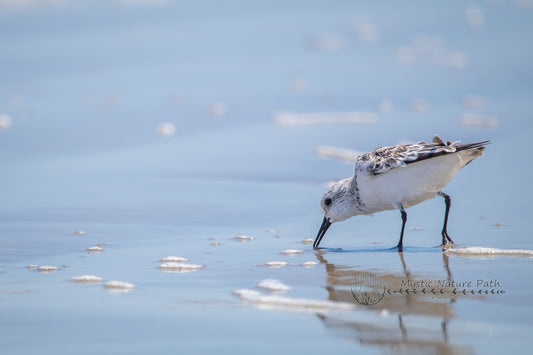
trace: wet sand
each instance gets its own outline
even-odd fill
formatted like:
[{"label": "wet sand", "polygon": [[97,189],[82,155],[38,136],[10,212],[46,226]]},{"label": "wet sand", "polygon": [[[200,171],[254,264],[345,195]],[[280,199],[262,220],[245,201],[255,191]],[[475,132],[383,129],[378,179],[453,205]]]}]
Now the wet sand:
[{"label": "wet sand", "polygon": [[[524,161],[531,131],[529,60],[533,53],[526,36],[533,10],[513,4],[470,7],[457,3],[441,9],[424,5],[387,11],[374,4],[362,10],[349,3],[336,10],[319,2],[285,5],[283,9],[252,8],[233,1],[211,12],[193,4],[132,7],[117,4],[82,8],[70,3],[21,9],[0,4],[0,14],[10,35],[0,35],[10,69],[1,85],[0,156],[3,168],[0,178],[0,339],[5,354],[50,353],[153,353],[163,351],[258,353],[428,353],[459,354],[527,352],[532,345],[531,254],[529,167]],[[445,191],[453,198],[448,231],[457,245],[447,252],[438,248],[445,204],[438,198],[409,209],[404,254],[394,250],[402,221],[396,211],[355,218],[331,227],[317,252],[307,240],[314,239],[322,218],[319,202],[329,182],[353,174],[349,152],[365,152],[378,146],[432,139],[433,132],[450,141],[492,140],[484,156],[461,171]],[[21,26],[38,18],[44,19],[34,26]],[[440,12],[440,23],[430,16]]]}]

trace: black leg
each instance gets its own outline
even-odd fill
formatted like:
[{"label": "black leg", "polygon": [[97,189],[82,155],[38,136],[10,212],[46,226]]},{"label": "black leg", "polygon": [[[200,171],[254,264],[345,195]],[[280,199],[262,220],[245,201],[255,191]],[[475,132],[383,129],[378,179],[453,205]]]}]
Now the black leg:
[{"label": "black leg", "polygon": [[407,215],[405,210],[401,204],[400,205],[400,209],[402,221],[402,225],[400,238],[397,247],[399,252],[403,252],[403,238],[405,226],[407,218]]},{"label": "black leg", "polygon": [[454,244],[454,243],[450,237],[447,232],[447,226],[449,213],[451,205],[451,200],[450,196],[440,191],[441,192],[437,193],[445,199],[445,205],[446,205],[444,222],[442,232],[442,242],[441,246],[445,246],[449,244]]}]

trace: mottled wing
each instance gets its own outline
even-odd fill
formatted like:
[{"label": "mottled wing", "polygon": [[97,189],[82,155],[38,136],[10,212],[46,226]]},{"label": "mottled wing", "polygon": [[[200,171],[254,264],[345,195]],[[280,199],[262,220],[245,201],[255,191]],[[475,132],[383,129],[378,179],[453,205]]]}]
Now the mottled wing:
[{"label": "mottled wing", "polygon": [[427,148],[428,144],[410,144],[408,145],[400,145],[378,148],[357,158],[356,163],[356,168],[361,168],[375,175],[381,174],[398,167],[405,167],[408,162],[416,161],[421,153],[428,150]]},{"label": "mottled wing", "polygon": [[356,163],[356,169],[362,169],[366,170],[370,173],[376,175],[381,174],[398,167],[404,167],[408,164],[435,157],[446,154],[454,153],[460,150],[478,148],[483,146],[489,142],[483,142],[471,144],[458,145],[459,141],[455,142],[444,142],[440,137],[436,136],[431,144],[421,142],[414,144],[400,145],[378,148],[357,158]]}]

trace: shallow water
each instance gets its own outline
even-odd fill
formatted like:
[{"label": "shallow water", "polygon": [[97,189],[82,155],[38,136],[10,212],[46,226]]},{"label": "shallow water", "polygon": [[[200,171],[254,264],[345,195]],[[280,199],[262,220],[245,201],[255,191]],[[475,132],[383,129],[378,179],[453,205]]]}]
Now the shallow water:
[{"label": "shallow water", "polygon": [[[445,190],[452,198],[449,231],[458,248],[478,247],[531,250],[529,167],[524,161],[531,133],[532,51],[529,39],[533,9],[523,2],[468,5],[458,2],[438,8],[422,2],[405,7],[346,3],[334,7],[324,2],[298,2],[276,8],[235,1],[216,3],[119,2],[91,3],[66,1],[39,5],[0,3],[3,79],[0,83],[0,114],[11,117],[0,122],[0,160],[0,339],[3,353],[148,353],[178,349],[200,353],[227,350],[239,353],[305,352],[430,353],[498,353],[511,350],[523,353],[531,347],[533,309],[530,276],[533,258],[521,256],[456,255],[439,249],[444,203],[438,198],[409,209],[403,256],[391,248],[396,244],[401,221],[397,211],[358,217],[331,227],[317,252],[302,240],[315,237],[322,218],[319,201],[329,181],[351,176],[353,168],[343,157],[326,159],[320,147],[332,147],[331,152],[366,151],[382,145],[429,140],[437,132],[445,139],[469,142],[491,139],[485,156],[466,167]],[[301,114],[372,114],[376,122],[357,124],[307,122],[306,126],[283,127],[275,123],[280,111]],[[359,304],[352,291],[364,277],[380,281],[385,293],[375,305]],[[186,257],[189,264],[205,266],[194,271],[176,272],[159,267],[166,256]],[[283,293],[257,286],[264,280],[275,279],[291,288]],[[70,279],[84,274],[102,277],[102,283],[82,284]],[[133,289],[108,289],[104,285],[111,280],[134,284]],[[158,130],[163,121],[174,124],[174,135]],[[58,267],[46,273],[28,269],[27,265]],[[97,245],[104,250],[96,254],[86,250]],[[292,256],[281,252],[291,249],[304,251]],[[275,260],[287,263],[281,267],[268,267]],[[477,117],[477,121],[462,120],[465,114]]]}]

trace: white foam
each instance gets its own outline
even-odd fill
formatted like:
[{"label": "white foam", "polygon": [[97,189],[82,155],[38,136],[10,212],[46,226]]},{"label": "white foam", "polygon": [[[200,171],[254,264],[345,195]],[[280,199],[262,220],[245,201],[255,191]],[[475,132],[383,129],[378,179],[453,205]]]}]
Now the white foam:
[{"label": "white foam", "polygon": [[426,100],[424,99],[415,99],[411,101],[410,107],[411,111],[419,113],[424,113],[428,111],[428,108],[429,106]]},{"label": "white foam", "polygon": [[92,275],[83,275],[79,276],[75,276],[70,278],[71,281],[77,283],[91,284],[100,283],[102,282],[102,278]]},{"label": "white foam", "polygon": [[319,263],[315,261],[306,261],[308,262],[304,262],[299,265],[306,267],[304,268],[311,268],[317,266]]},{"label": "white foam", "polygon": [[116,293],[130,292],[135,286],[134,284],[126,282],[118,281],[109,281],[104,284],[105,288],[111,292]]},{"label": "white foam", "polygon": [[380,36],[380,31],[376,24],[368,20],[364,19],[358,19],[355,23],[355,28],[357,36],[361,41],[369,43],[373,43],[378,41]]},{"label": "white foam", "polygon": [[213,116],[219,116],[217,117],[224,116],[227,112],[227,107],[225,103],[221,102],[216,102],[212,104],[211,104],[209,108],[209,113]]},{"label": "white foam", "polygon": [[175,131],[175,126],[173,123],[169,122],[161,122],[157,125],[156,129],[157,133],[162,136],[170,136],[174,135]]},{"label": "white foam", "polygon": [[191,264],[183,263],[169,262],[165,262],[167,263],[162,263],[159,267],[160,270],[166,272],[174,272],[181,273],[197,271],[205,267],[205,265],[203,264]]},{"label": "white foam", "polygon": [[27,265],[27,269],[32,270],[36,270],[38,267],[38,265],[34,264],[29,264],[31,265]]},{"label": "white foam", "polygon": [[37,269],[38,272],[45,273],[50,273],[58,271],[58,267],[52,266],[39,266]]},{"label": "white foam", "polygon": [[459,120],[459,124],[463,126],[469,127],[484,128],[496,128],[499,123],[498,119],[495,117],[487,116],[483,116],[476,114],[463,114]]},{"label": "white foam", "polygon": [[9,115],[1,114],[0,115],[0,129],[6,129],[11,127],[12,125],[12,119]]},{"label": "white foam", "polygon": [[495,257],[533,257],[533,250],[517,249],[502,249],[482,247],[467,247],[463,248],[455,248],[446,250],[446,253],[459,256],[470,257],[481,257],[479,258],[488,257],[490,258]]},{"label": "white foam", "polygon": [[272,268],[281,268],[286,266],[287,264],[286,262],[282,261],[270,261],[265,263],[265,266]]},{"label": "white foam", "polygon": [[310,238],[309,238],[302,240],[302,243],[305,244],[313,244],[314,242],[314,240]]},{"label": "white foam", "polygon": [[243,242],[246,241],[251,241],[255,238],[254,237],[241,235],[242,236],[238,236],[233,239]]},{"label": "white foam", "polygon": [[355,164],[357,156],[361,155],[361,152],[355,150],[335,147],[329,146],[319,146],[316,150],[316,154],[320,157],[336,159],[350,164]]},{"label": "white foam", "polygon": [[188,261],[188,259],[186,258],[174,256],[166,256],[168,257],[161,258],[160,261],[164,263],[167,262],[180,263],[184,263]]},{"label": "white foam", "polygon": [[77,235],[80,236],[85,235],[85,231],[80,229],[81,230],[75,230],[77,231],[73,232],[73,235]]},{"label": "white foam", "polygon": [[479,7],[475,6],[471,6],[467,9],[466,14],[466,19],[469,26],[473,28],[478,29],[484,27],[485,21],[485,16],[483,10]]},{"label": "white foam", "polygon": [[94,247],[90,247],[86,249],[89,252],[95,254],[101,253],[104,249],[102,247],[96,246],[92,246]]},{"label": "white foam", "polygon": [[284,112],[282,113],[276,113],[274,120],[277,125],[284,128],[302,126],[325,125],[352,124],[353,125],[362,125],[377,124],[377,114],[373,113],[350,112],[342,113],[296,113]]},{"label": "white foam", "polygon": [[356,308],[355,304],[343,302],[337,302],[316,300],[300,298],[296,298],[274,295],[264,295],[257,291],[245,289],[240,289],[235,291],[234,290],[234,295],[240,297],[243,301],[251,303],[256,307],[268,309],[281,309],[293,311],[313,312],[338,310],[341,311],[351,311]]},{"label": "white foam", "polygon": [[303,253],[303,251],[302,250],[292,249],[287,249],[289,250],[285,250],[281,252],[282,254],[287,255],[297,255]]},{"label": "white foam", "polygon": [[274,291],[281,291],[285,292],[291,289],[292,288],[275,279],[266,279],[261,281],[258,285],[258,287]]}]

